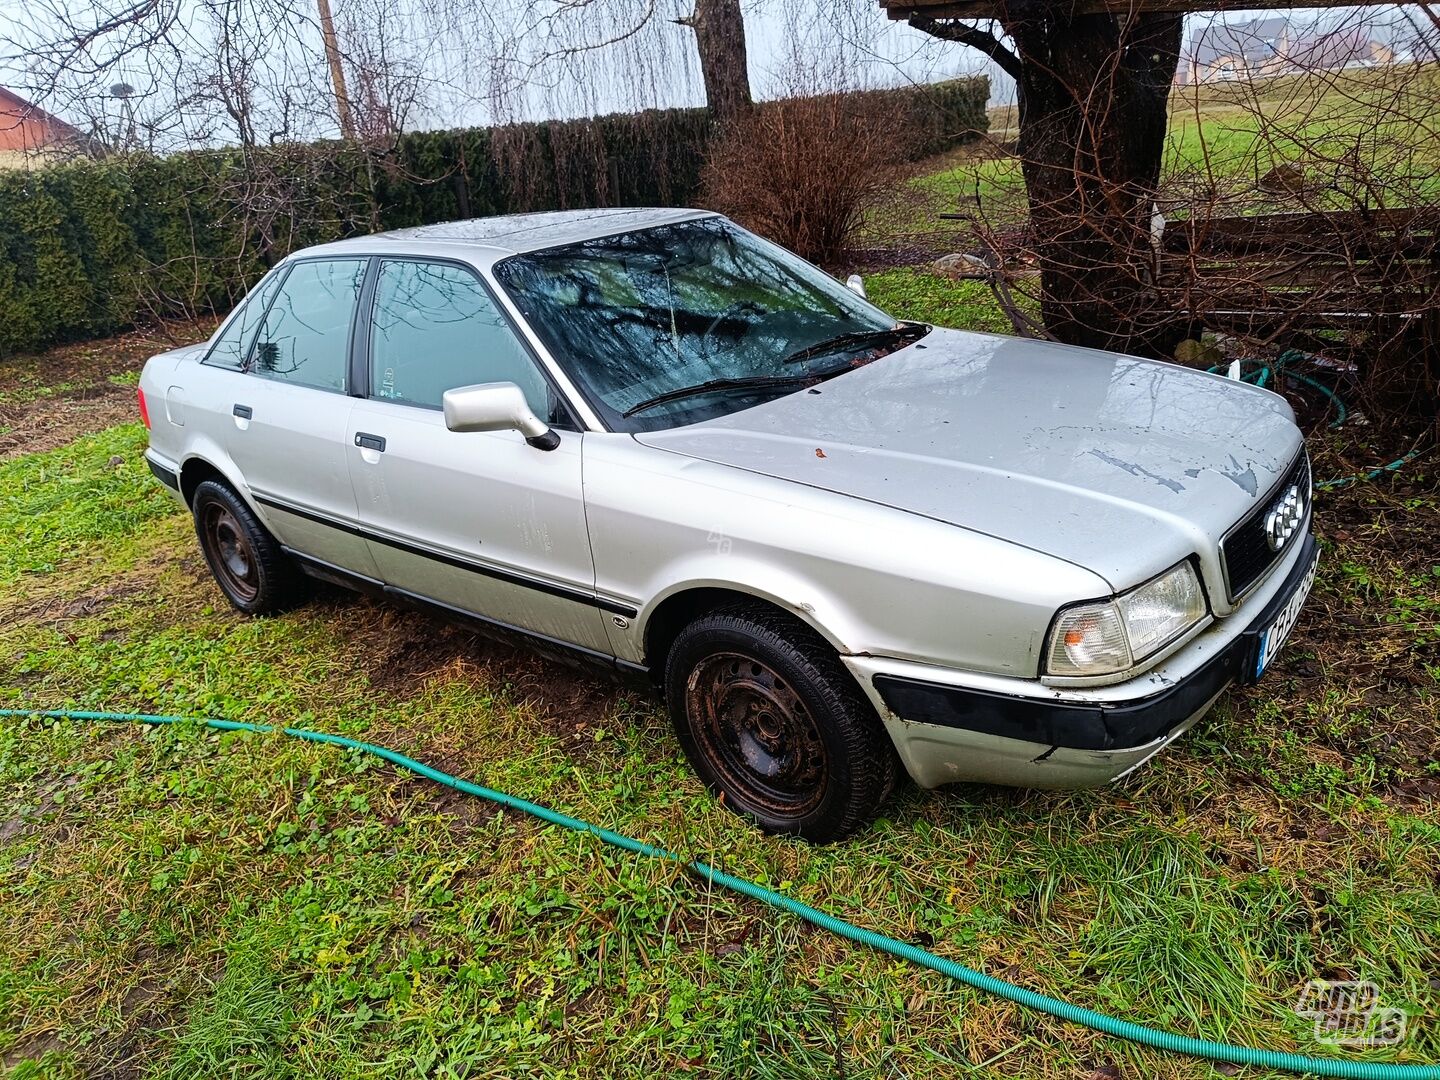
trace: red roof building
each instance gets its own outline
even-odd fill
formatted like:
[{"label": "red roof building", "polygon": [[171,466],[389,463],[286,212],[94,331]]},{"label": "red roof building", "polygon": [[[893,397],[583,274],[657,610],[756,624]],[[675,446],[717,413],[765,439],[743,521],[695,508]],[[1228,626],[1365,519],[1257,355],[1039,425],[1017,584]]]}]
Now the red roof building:
[{"label": "red roof building", "polygon": [[52,161],[56,158],[74,156],[85,151],[88,140],[78,129],[0,86],[0,168],[26,168]]}]

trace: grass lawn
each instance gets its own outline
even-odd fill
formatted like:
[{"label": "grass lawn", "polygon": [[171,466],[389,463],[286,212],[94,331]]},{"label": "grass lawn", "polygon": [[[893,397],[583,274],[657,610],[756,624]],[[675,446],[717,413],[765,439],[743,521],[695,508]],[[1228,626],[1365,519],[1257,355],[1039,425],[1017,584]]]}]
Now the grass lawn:
[{"label": "grass lawn", "polygon": [[[999,334],[1014,334],[1012,322],[998,305],[988,284],[978,280],[953,280],[922,267],[911,266],[892,269],[865,276],[866,295],[885,311],[904,317],[940,325]],[[1028,299],[1017,294],[1017,302],[1029,304]]]},{"label": "grass lawn", "polygon": [[[1292,643],[1261,687],[1229,693],[1213,714],[1160,760],[1115,787],[1080,793],[1020,792],[974,786],[897,794],[883,821],[851,842],[823,849],[762,836],[717,806],[690,774],[655,703],[429,619],[333,590],[286,617],[252,620],[233,613],[209,579],[188,524],[142,463],[143,429],[105,414],[88,434],[77,404],[67,442],[0,462],[0,706],[177,712],[312,726],[385,743],[446,769],[767,883],[834,913],[1034,988],[1134,1020],[1206,1037],[1322,1054],[1309,1023],[1291,1014],[1300,985],[1314,976],[1369,979],[1414,1018],[1403,1047],[1366,1052],[1370,1060],[1440,1061],[1437,715],[1440,695],[1440,487],[1429,457],[1397,477],[1320,496],[1321,578]],[[950,1076],[1203,1078],[1215,1070],[1025,1013],[644,861],[330,749],[272,737],[30,720],[0,722],[0,1064],[10,1077],[786,1077]],[[983,286],[943,287],[930,274],[896,269],[869,279],[872,295],[898,314],[988,329],[1004,328]],[[69,392],[34,385],[40,362],[0,368],[0,393],[16,431]],[[1348,472],[1381,454],[1358,429],[1315,438],[1316,473]],[[125,384],[135,358],[121,351],[92,378]]]},{"label": "grass lawn", "polygon": [[[1215,216],[1433,204],[1440,195],[1440,136],[1436,106],[1440,99],[1440,67],[1431,63],[1173,88],[1170,100],[1170,119],[1158,200],[1168,219],[1184,218],[1197,211]],[[977,226],[1001,235],[1024,225],[1029,218],[1020,160],[1013,152],[1019,123],[1014,105],[991,109],[989,137],[924,163],[894,204],[872,214],[859,243],[872,251],[898,247],[916,251],[916,262],[947,252],[981,249]],[[1303,191],[1262,190],[1261,179],[1279,166],[1289,170]],[[968,213],[975,221],[943,221],[940,212]]]}]

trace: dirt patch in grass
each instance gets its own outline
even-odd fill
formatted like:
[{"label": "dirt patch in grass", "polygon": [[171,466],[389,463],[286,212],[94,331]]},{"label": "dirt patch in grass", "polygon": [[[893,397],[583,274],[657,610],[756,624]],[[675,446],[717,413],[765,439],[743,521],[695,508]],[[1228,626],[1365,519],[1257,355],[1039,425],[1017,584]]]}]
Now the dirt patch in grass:
[{"label": "dirt patch in grass", "polygon": [[177,975],[177,960],[165,955],[174,951],[144,945],[139,951],[129,973],[138,976],[132,985],[121,994],[117,1003],[117,1023],[115,1028],[98,1032],[100,1037],[83,1051],[88,1076],[100,1080],[129,1080],[145,1075],[152,1061],[155,1032],[176,1027],[184,1015],[175,1000],[173,984]]},{"label": "dirt patch in grass", "polygon": [[72,394],[41,399],[22,405],[0,405],[0,459],[54,449],[69,443],[79,436],[134,420],[138,416],[134,388],[122,385],[105,384],[85,388]]},{"label": "dirt patch in grass", "polygon": [[207,337],[216,324],[213,317],[137,331],[101,341],[68,345],[37,354],[20,355],[0,362],[0,459],[57,448],[83,435],[136,419],[134,382],[145,360],[154,354]]},{"label": "dirt patch in grass", "polygon": [[101,614],[114,607],[152,594],[157,567],[126,573],[97,582],[87,582],[82,586],[53,590],[27,603],[0,608],[5,618],[35,623],[59,628],[74,621]]},{"label": "dirt patch in grass", "polygon": [[938,258],[954,250],[955,244],[942,237],[931,237],[929,242],[914,241],[903,245],[891,245],[880,247],[855,247],[849,253],[849,265],[841,269],[850,272],[870,274],[905,266],[928,265]]},{"label": "dirt patch in grass", "polygon": [[59,1050],[62,1044],[57,1035],[52,1032],[46,1032],[31,1036],[22,1036],[10,1050],[0,1056],[0,1069],[7,1071],[24,1062],[41,1059],[53,1051]]},{"label": "dirt patch in grass", "polygon": [[1004,135],[1006,128],[1006,118],[1010,116],[1010,109],[991,110],[991,131],[951,149],[916,164],[915,175],[928,176],[978,162],[1014,156],[1015,146],[996,135]]},{"label": "dirt patch in grass", "polygon": [[33,354],[21,354],[0,360],[0,401],[38,396],[48,389],[72,385],[80,387],[107,382],[111,377],[138,371],[150,355],[207,338],[218,321],[212,316],[190,321],[177,321],[100,340],[70,344]]},{"label": "dirt patch in grass", "polygon": [[510,643],[385,601],[353,596],[338,589],[325,591],[324,603],[347,608],[347,619],[355,624],[357,637],[372,643],[363,662],[367,676],[373,688],[402,698],[418,691],[428,679],[467,670],[501,688],[516,705],[533,707],[544,720],[557,721],[572,717],[603,715],[622,691],[615,681],[542,655],[518,642]]},{"label": "dirt patch in grass", "polygon": [[[453,842],[460,843],[473,834],[487,827],[506,811],[499,805],[402,772],[388,794],[395,803],[403,806],[403,811],[387,815],[382,819],[392,827],[399,827],[404,818],[418,812],[444,817]],[[455,762],[437,759],[434,754],[424,753],[425,764],[483,785],[484,779],[466,774],[465,768]],[[508,825],[514,830],[527,833],[540,829],[540,823],[527,815],[512,812]]]}]

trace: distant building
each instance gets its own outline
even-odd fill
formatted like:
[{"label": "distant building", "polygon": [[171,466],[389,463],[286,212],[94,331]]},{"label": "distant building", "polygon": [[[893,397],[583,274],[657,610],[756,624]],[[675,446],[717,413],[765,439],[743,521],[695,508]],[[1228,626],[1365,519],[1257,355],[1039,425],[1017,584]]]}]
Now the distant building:
[{"label": "distant building", "polygon": [[1197,30],[1177,71],[1176,81],[1182,85],[1222,81],[1245,80],[1310,71],[1379,66],[1395,62],[1397,54],[1390,45],[1374,38],[1369,30],[1361,27],[1348,27],[1302,36],[1296,35],[1287,18],[1275,17],[1235,23],[1212,23]]},{"label": "distant building", "polygon": [[1238,23],[1213,23],[1198,30],[1192,38],[1188,54],[1180,69],[1181,82],[1198,83],[1254,78],[1277,73],[1285,66],[1284,54],[1289,42],[1289,24],[1287,19],[1278,17]]},{"label": "distant building", "polygon": [[0,86],[0,168],[32,168],[61,159],[82,155],[87,152],[90,140],[76,128],[8,90]]},{"label": "distant building", "polygon": [[1377,66],[1393,61],[1393,52],[1386,46],[1372,40],[1366,30],[1356,27],[1318,35],[1296,42],[1287,57],[1295,69],[1308,71]]}]

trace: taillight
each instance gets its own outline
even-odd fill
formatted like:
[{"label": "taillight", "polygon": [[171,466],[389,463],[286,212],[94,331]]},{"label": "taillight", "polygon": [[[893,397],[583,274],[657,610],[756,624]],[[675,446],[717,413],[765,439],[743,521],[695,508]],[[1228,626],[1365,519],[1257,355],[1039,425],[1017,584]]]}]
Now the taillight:
[{"label": "taillight", "polygon": [[151,422],[146,401],[144,390],[137,387],[138,406],[141,420],[144,426],[147,430],[151,428]]}]

